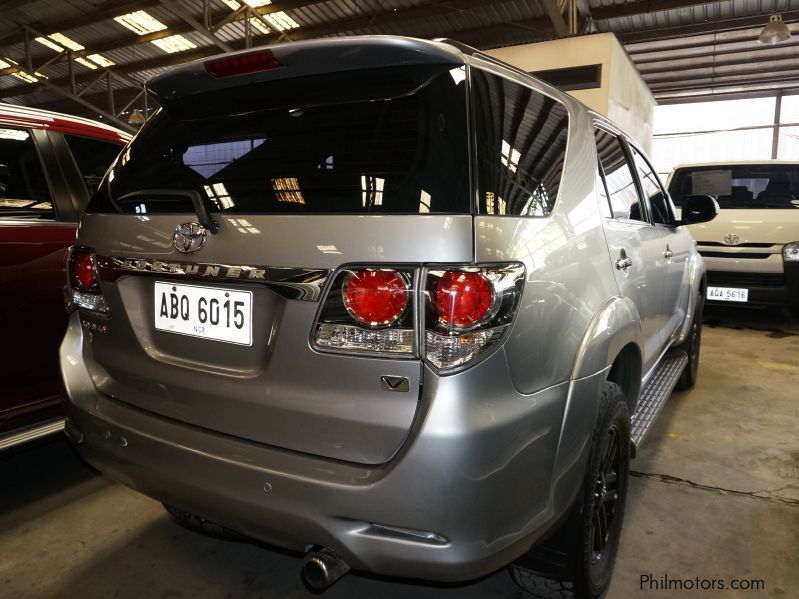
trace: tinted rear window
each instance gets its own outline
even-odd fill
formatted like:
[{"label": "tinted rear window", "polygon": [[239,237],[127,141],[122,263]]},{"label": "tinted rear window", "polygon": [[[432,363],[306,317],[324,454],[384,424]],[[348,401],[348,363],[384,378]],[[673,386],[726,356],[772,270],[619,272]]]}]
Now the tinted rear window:
[{"label": "tinted rear window", "polygon": [[721,207],[726,209],[745,208],[799,208],[799,166],[789,165],[764,165],[710,166],[678,169],[670,181],[669,192],[675,204],[681,207],[683,196],[691,194],[704,194],[716,197]]},{"label": "tinted rear window", "polygon": [[254,88],[237,88],[181,104],[166,105],[145,127],[113,168],[113,174],[89,203],[88,212],[192,212],[192,206],[183,198],[164,193],[120,201],[125,195],[143,190],[196,190],[208,201],[209,210],[231,214],[298,213],[469,213],[466,96],[463,68],[414,66],[273,82]]}]

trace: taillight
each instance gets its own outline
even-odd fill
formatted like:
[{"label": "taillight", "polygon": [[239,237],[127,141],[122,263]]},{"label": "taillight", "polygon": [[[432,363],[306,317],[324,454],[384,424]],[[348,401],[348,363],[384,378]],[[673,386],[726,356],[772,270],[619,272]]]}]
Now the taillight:
[{"label": "taillight", "polygon": [[502,341],[517,311],[524,281],[524,268],[520,263],[479,267],[466,267],[454,269],[429,269],[426,276],[425,359],[441,372],[452,371],[485,356]]},{"label": "taillight", "polygon": [[414,269],[398,268],[353,268],[344,270],[337,275],[330,288],[315,327],[312,340],[314,346],[320,349],[350,353],[401,354],[416,354],[414,311],[412,307]]},{"label": "taillight", "polygon": [[237,54],[231,55],[208,61],[204,65],[207,72],[217,78],[221,78],[269,70],[284,66],[276,58],[271,50],[266,49],[247,53]]},{"label": "taillight", "polygon": [[94,252],[84,248],[74,247],[70,249],[67,261],[67,269],[68,289],[67,298],[68,306],[73,305],[77,307],[98,312],[107,312],[108,308],[102,293],[96,261],[96,256]]},{"label": "taillight", "polygon": [[[485,356],[503,340],[517,311],[524,282],[524,268],[520,263],[484,266],[408,267],[387,268],[371,267],[350,268],[340,271],[331,284],[314,327],[312,343],[317,349],[345,353],[369,353],[379,355],[399,355],[421,357],[441,373],[448,373],[472,363]],[[416,306],[425,307],[423,319],[416,314]],[[423,327],[424,334],[418,333],[418,327]]]},{"label": "taillight", "polygon": [[353,270],[349,275],[344,283],[342,292],[344,304],[348,312],[360,323],[371,327],[389,325],[398,319],[407,307],[409,295],[408,285],[401,275],[395,270]]},{"label": "taillight", "polygon": [[449,271],[443,274],[438,282],[435,297],[438,317],[441,322],[454,327],[471,327],[486,317],[492,305],[494,297],[491,282],[482,274],[477,272]]}]

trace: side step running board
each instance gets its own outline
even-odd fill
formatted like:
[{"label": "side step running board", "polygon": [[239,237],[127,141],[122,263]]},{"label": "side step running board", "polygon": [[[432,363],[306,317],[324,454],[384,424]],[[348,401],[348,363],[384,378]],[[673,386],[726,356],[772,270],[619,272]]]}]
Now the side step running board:
[{"label": "side step running board", "polygon": [[64,418],[56,418],[45,422],[24,428],[12,430],[5,436],[0,435],[0,451],[52,434],[62,431],[64,428]]},{"label": "side step running board", "polygon": [[688,361],[688,355],[682,351],[674,351],[665,355],[645,387],[642,391],[635,411],[631,418],[631,439],[633,446],[633,455],[637,447],[641,445],[666,401],[671,394],[683,371]]}]

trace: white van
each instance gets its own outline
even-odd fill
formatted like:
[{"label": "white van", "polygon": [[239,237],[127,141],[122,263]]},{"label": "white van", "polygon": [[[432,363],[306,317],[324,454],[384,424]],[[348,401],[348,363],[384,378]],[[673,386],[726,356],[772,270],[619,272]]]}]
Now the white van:
[{"label": "white van", "polygon": [[795,311],[799,310],[799,162],[779,161],[737,162],[679,165],[669,177],[668,189],[678,209],[686,196],[700,194],[716,197],[722,210],[714,220],[689,226],[708,268],[707,299],[712,302],[783,305]]}]

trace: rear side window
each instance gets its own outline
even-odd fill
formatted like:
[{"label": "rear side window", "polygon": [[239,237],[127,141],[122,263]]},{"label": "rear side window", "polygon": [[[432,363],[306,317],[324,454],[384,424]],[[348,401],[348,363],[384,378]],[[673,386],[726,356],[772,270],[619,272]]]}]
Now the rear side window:
[{"label": "rear side window", "polygon": [[568,117],[566,108],[559,102],[534,90],[511,81],[474,68],[472,74],[475,114],[478,192],[480,213],[499,215],[548,216],[552,211],[560,185],[567,143]]},{"label": "rear side window", "polygon": [[761,208],[791,209],[799,208],[799,165],[773,164],[748,164],[744,165],[690,167],[682,168],[676,170],[669,184],[669,192],[675,204],[681,206],[684,195],[698,194],[710,195],[716,198],[721,208],[728,209]]},{"label": "rear side window", "polygon": [[55,216],[48,185],[31,133],[28,130],[2,127],[0,131],[0,217],[19,218],[31,218],[53,220]]},{"label": "rear side window", "polygon": [[[169,196],[168,190],[195,190],[204,197],[211,211],[234,214],[359,214],[470,213],[465,69],[437,65],[400,67],[276,81],[251,88],[218,92],[182,105],[166,105],[143,128],[115,166],[113,175],[89,203],[88,212],[192,212],[192,207],[184,200]],[[165,190],[159,198],[124,201],[124,195],[143,190]]]},{"label": "rear side window", "polygon": [[103,176],[110,165],[122,149],[121,145],[107,141],[68,134],[64,136],[89,194],[94,193],[98,188]]},{"label": "rear side window", "polygon": [[599,161],[602,168],[614,218],[647,222],[645,213],[642,208],[631,169],[626,155],[618,137],[602,129],[596,129],[595,132]]}]

